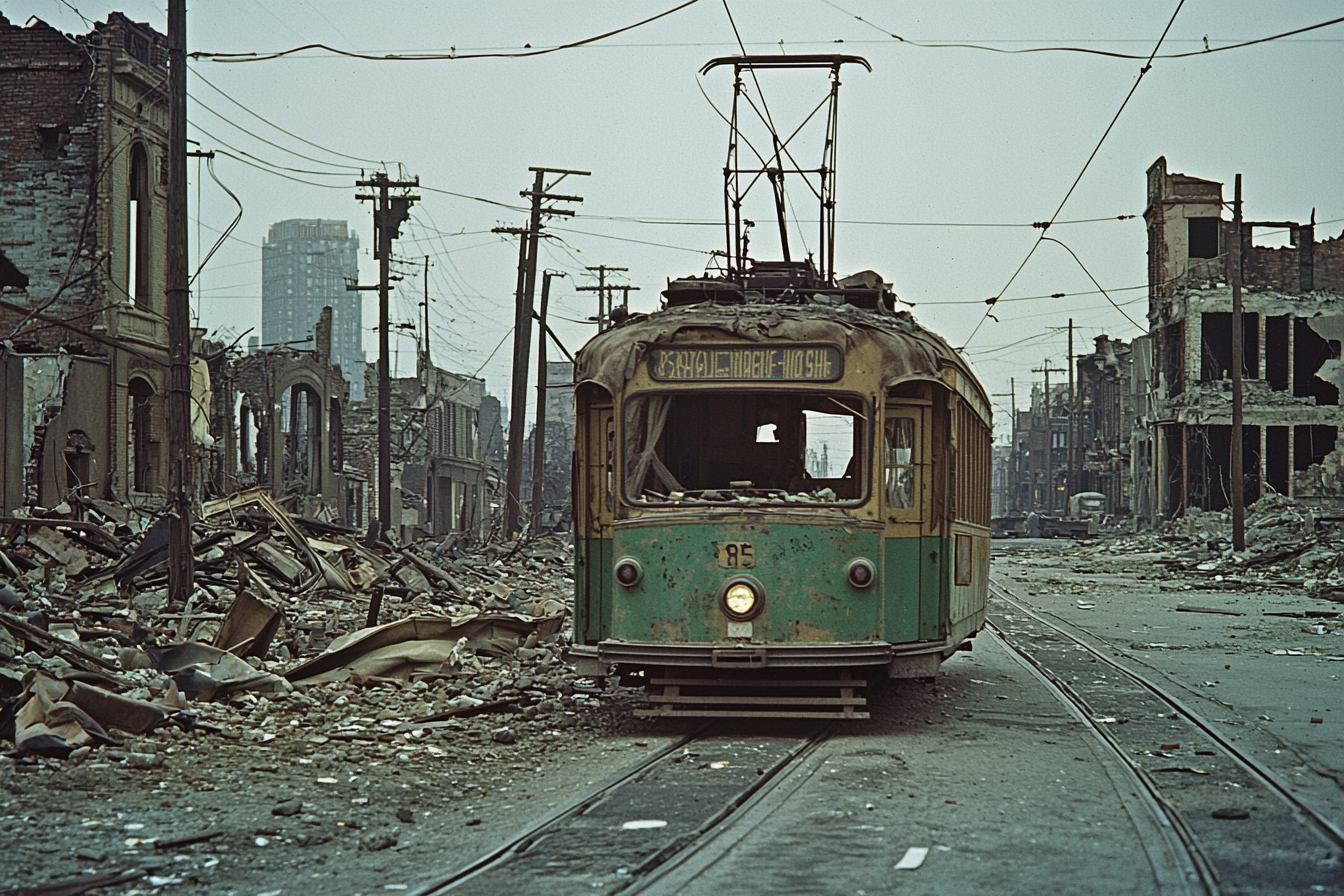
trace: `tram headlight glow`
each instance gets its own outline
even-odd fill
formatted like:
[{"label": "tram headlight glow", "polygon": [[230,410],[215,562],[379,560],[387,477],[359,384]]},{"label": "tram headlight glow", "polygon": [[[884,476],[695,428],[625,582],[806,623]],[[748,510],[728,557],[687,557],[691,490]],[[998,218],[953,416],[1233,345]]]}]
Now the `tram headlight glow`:
[{"label": "tram headlight glow", "polygon": [[749,577],[735,577],[724,584],[720,597],[721,607],[725,615],[736,621],[746,621],[758,616],[764,609],[764,591],[759,582]]}]

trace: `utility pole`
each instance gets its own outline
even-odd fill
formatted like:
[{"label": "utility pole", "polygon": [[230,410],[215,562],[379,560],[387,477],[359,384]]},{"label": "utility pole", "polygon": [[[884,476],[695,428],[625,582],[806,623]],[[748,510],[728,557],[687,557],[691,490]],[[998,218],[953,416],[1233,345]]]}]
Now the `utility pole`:
[{"label": "utility pole", "polygon": [[[537,250],[541,229],[541,216],[572,216],[575,212],[542,205],[543,200],[582,202],[582,197],[549,193],[567,175],[588,176],[591,172],[540,167],[529,167],[535,176],[532,190],[521,191],[519,195],[531,198],[531,214],[528,228],[521,232],[515,228],[493,228],[494,232],[517,233],[521,234],[517,284],[514,331],[514,351],[511,384],[510,420],[507,455],[504,531],[510,539],[520,533],[520,499],[527,385],[527,370],[530,357],[530,338],[537,263]],[[560,174],[559,178],[547,187],[544,181],[546,174]]]},{"label": "utility pole", "polygon": [[430,259],[427,254],[424,258],[424,306],[423,319],[424,335],[423,364],[427,377],[430,364],[430,355],[429,340],[430,336],[429,325],[429,292],[428,279],[430,263]]},{"label": "utility pole", "polygon": [[531,511],[532,520],[531,528],[534,535],[538,534],[544,487],[544,471],[547,389],[548,385],[546,351],[546,319],[552,278],[567,276],[564,272],[544,271],[540,301],[537,361],[537,404],[534,428],[534,443]]},{"label": "utility pole", "polygon": [[1046,493],[1045,511],[1047,515],[1053,513],[1053,506],[1055,486],[1054,481],[1053,455],[1052,399],[1049,375],[1053,372],[1062,373],[1067,372],[1062,369],[1050,367],[1050,359],[1043,359],[1043,367],[1031,369],[1033,373],[1044,373],[1045,392],[1044,401],[1046,412]]},{"label": "utility pole", "polygon": [[1073,335],[1073,321],[1071,317],[1068,321],[1068,389],[1069,411],[1067,435],[1067,443],[1068,459],[1066,479],[1065,512],[1068,513],[1068,502],[1077,489],[1076,477],[1077,473],[1075,445],[1075,418],[1076,410],[1075,367]]},{"label": "utility pole", "polygon": [[170,132],[168,154],[166,309],[169,349],[169,373],[166,415],[168,450],[169,532],[168,547],[169,601],[186,604],[194,588],[194,560],[192,540],[193,467],[194,457],[191,429],[190,314],[187,266],[188,238],[187,216],[186,13],[185,0],[170,0],[168,10]]},{"label": "utility pole", "polygon": [[615,288],[627,289],[627,302],[629,289],[638,289],[638,287],[608,287],[606,283],[606,273],[611,272],[627,272],[627,268],[602,265],[588,266],[586,270],[597,273],[598,282],[597,286],[586,286],[576,287],[576,291],[593,292],[598,293],[598,313],[596,319],[599,333],[610,327],[611,293]]},{"label": "utility pole", "polygon": [[1245,552],[1244,462],[1243,451],[1243,349],[1242,253],[1242,176],[1239,172],[1235,179],[1233,233],[1228,252],[1228,264],[1232,293],[1232,409],[1231,456],[1233,546],[1236,552]]},{"label": "utility pole", "polygon": [[1016,505],[1019,463],[1017,439],[1017,414],[1015,398],[1015,379],[1010,377],[1010,393],[995,393],[992,397],[1010,397],[1010,422],[1011,426],[1010,445],[1010,455],[1011,463],[1005,474],[1006,481],[1004,492],[1005,506],[1001,509],[1006,512]]},{"label": "utility pole", "polygon": [[374,213],[374,256],[379,262],[379,355],[377,365],[378,387],[378,492],[379,522],[382,533],[388,533],[391,522],[392,494],[390,460],[391,425],[390,418],[389,325],[389,291],[392,244],[399,235],[399,225],[408,218],[410,205],[421,197],[408,194],[390,196],[391,189],[407,189],[418,186],[418,177],[411,181],[391,181],[385,172],[377,172],[370,179],[356,181],[356,186],[378,189],[377,195],[357,194],[357,201],[376,201]]}]

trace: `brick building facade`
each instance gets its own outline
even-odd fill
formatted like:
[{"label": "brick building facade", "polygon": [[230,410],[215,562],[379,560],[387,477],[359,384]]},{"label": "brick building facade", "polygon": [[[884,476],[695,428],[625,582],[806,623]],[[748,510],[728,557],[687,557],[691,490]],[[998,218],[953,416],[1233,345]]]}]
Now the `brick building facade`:
[{"label": "brick building facade", "polygon": [[52,506],[72,489],[133,503],[158,504],[166,481],[163,397],[166,391],[166,218],[168,102],[166,37],[115,12],[86,35],[64,35],[37,19],[20,28],[0,15],[0,215],[0,441],[4,445],[0,501],[6,511],[29,501]]}]

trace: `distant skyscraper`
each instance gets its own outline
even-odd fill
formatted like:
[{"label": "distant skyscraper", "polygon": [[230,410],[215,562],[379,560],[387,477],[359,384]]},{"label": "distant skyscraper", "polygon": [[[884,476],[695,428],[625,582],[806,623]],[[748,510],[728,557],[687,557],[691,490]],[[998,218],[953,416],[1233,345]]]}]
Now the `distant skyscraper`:
[{"label": "distant skyscraper", "polygon": [[358,236],[348,232],[346,220],[292,219],[272,224],[263,247],[262,343],[300,342],[309,338],[323,306],[332,307],[331,360],[341,366],[352,400],[363,400],[365,355],[362,346],[362,305],[360,292],[346,290],[346,280],[357,280]]}]

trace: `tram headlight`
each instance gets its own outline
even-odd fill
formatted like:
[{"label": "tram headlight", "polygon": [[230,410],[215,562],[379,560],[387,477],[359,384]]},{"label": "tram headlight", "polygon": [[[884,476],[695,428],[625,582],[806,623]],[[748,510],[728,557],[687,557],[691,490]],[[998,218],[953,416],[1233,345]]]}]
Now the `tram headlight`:
[{"label": "tram headlight", "polygon": [[618,561],[614,569],[614,575],[617,582],[624,587],[633,588],[642,581],[643,573],[642,565],[635,559],[627,557]]},{"label": "tram headlight", "polygon": [[876,577],[875,567],[870,561],[864,558],[855,558],[849,562],[846,568],[846,578],[854,588],[865,589],[872,585]]},{"label": "tram headlight", "polygon": [[721,594],[721,606],[726,616],[736,621],[745,621],[753,618],[762,613],[764,592],[759,582],[746,576],[726,581]]}]

